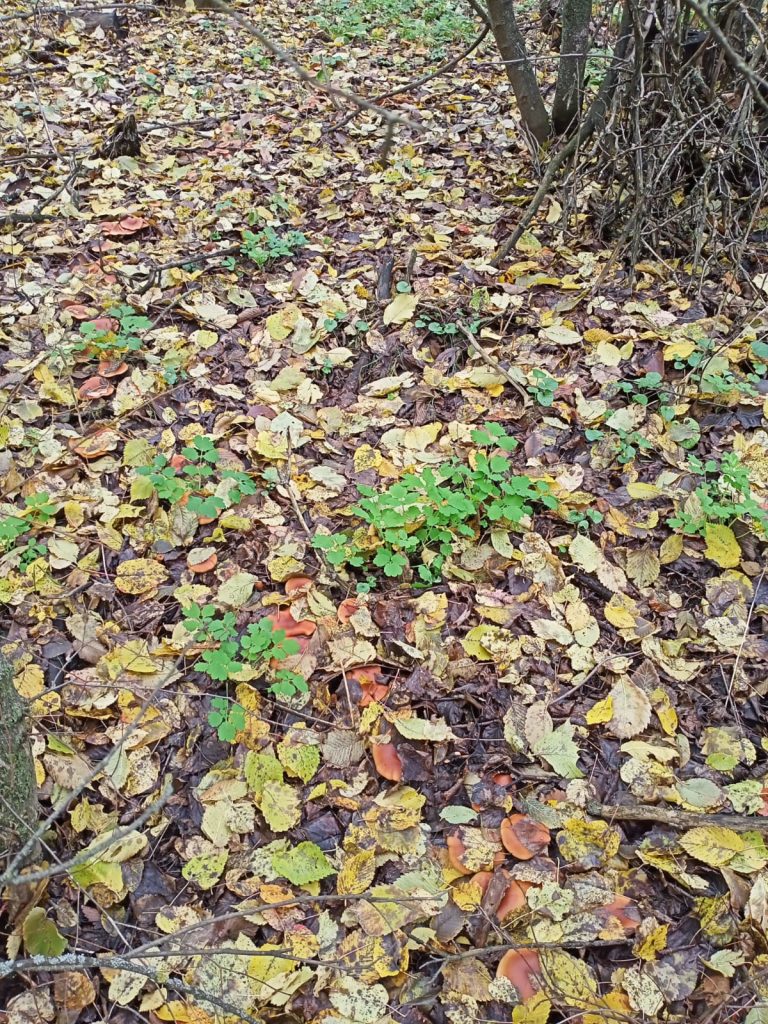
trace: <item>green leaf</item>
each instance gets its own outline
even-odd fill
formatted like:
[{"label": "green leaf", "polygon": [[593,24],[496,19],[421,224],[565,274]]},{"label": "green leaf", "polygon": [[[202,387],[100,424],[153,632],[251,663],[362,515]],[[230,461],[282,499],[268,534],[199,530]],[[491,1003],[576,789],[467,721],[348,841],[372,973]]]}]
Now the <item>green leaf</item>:
[{"label": "green leaf", "polygon": [[45,910],[39,906],[29,912],[23,922],[22,931],[25,946],[30,956],[56,957],[64,953],[68,944],[67,940],[61,935],[55,923],[48,918]]},{"label": "green leaf", "polygon": [[443,808],[440,812],[440,818],[451,824],[465,824],[477,818],[477,812],[473,811],[471,808],[459,805],[450,805]]},{"label": "green leaf", "polygon": [[272,867],[279,874],[295,885],[305,885],[322,879],[337,872],[321,849],[315,843],[304,841],[288,852],[275,854],[272,859]]}]

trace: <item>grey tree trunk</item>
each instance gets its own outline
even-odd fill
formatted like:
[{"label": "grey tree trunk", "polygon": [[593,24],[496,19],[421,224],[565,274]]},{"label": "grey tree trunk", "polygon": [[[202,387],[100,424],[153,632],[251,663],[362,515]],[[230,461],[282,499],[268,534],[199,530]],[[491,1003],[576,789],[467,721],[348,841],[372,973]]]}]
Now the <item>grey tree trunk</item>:
[{"label": "grey tree trunk", "polygon": [[562,12],[562,31],[560,47],[560,59],[555,96],[552,113],[552,122],[555,133],[564,134],[574,127],[581,109],[585,66],[589,40],[589,31],[592,12],[592,0],[564,0]]},{"label": "grey tree trunk", "polygon": [[39,811],[36,792],[37,788],[34,764],[30,742],[30,733],[27,703],[18,693],[13,682],[13,671],[7,660],[0,654],[0,856],[14,852],[16,848],[24,843],[34,831],[38,823]]},{"label": "grey tree trunk", "polygon": [[550,134],[550,121],[522,35],[516,22],[514,0],[486,0],[492,30],[504,62],[507,76],[512,86],[523,123],[539,143],[544,143]]}]

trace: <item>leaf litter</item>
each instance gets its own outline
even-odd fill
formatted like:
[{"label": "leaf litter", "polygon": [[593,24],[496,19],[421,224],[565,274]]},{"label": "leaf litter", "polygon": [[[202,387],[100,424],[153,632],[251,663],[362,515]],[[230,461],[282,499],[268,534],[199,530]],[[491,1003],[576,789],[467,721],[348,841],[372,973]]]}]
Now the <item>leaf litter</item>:
[{"label": "leaf litter", "polygon": [[[305,88],[230,21],[200,12],[148,17],[131,14],[130,49],[70,23],[14,23],[4,49],[5,192],[20,215],[36,209],[79,166],[47,219],[3,227],[0,380],[0,596],[17,689],[30,703],[41,806],[64,806],[41,862],[75,863],[32,888],[6,885],[2,915],[7,957],[85,955],[36,1001],[22,976],[6,980],[9,1021],[97,1020],[99,1004],[159,1021],[244,1019],[366,1022],[483,1019],[538,1024],[551,1020],[725,1019],[728,1012],[764,1020],[768,792],[765,730],[768,484],[765,321],[714,299],[691,300],[664,263],[640,263],[632,290],[596,240],[563,235],[554,201],[502,269],[492,262],[500,232],[535,185],[505,109],[503,80],[489,50],[402,101],[420,131],[398,130],[387,166],[375,162],[382,132],[369,113],[347,118],[325,96]],[[339,86],[375,97],[384,64],[398,81],[435,65],[429,45],[391,29],[341,39],[332,2],[301,15],[266,4],[268,31]],[[125,110],[134,110],[141,154],[97,156]],[[42,31],[50,60],[32,68],[34,103],[19,76],[23,52],[39,52]],[[127,959],[99,967],[86,958],[111,951]]]}]

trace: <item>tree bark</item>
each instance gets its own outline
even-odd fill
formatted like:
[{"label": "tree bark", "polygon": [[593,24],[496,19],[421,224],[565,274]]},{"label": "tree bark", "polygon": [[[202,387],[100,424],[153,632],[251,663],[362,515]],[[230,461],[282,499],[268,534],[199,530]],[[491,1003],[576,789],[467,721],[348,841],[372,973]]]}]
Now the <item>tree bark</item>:
[{"label": "tree bark", "polygon": [[555,133],[563,134],[572,129],[580,113],[583,94],[583,85],[592,9],[591,0],[564,0],[562,15],[562,31],[560,47],[560,59],[555,96],[552,113],[552,123]]},{"label": "tree bark", "polygon": [[35,770],[31,746],[27,703],[19,694],[14,685],[11,664],[0,654],[0,856],[11,853],[34,833],[38,821],[39,811],[36,792],[37,788]]},{"label": "tree bark", "polygon": [[504,62],[507,76],[512,86],[523,123],[539,143],[545,142],[550,134],[550,120],[527,52],[525,43],[515,18],[514,0],[486,0],[492,30]]}]

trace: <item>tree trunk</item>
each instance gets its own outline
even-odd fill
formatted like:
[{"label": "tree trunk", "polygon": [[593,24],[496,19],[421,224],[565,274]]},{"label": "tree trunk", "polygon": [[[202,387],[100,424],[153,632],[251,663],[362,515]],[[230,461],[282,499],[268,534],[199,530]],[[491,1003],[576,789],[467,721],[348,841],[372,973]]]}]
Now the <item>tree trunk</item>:
[{"label": "tree trunk", "polygon": [[11,853],[28,839],[37,826],[39,813],[36,792],[37,788],[35,770],[31,747],[27,703],[18,693],[13,682],[13,671],[7,660],[0,653],[0,856]]},{"label": "tree trunk", "polygon": [[523,123],[539,143],[544,143],[550,134],[550,121],[522,35],[516,22],[514,6],[514,0],[486,0],[493,34],[505,64],[505,70],[515,95]]},{"label": "tree trunk", "polygon": [[560,48],[560,59],[555,96],[552,113],[552,123],[556,133],[563,134],[572,129],[580,113],[583,94],[583,84],[592,8],[591,0],[564,0],[562,15],[562,30]]}]

